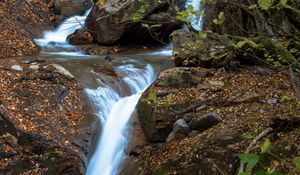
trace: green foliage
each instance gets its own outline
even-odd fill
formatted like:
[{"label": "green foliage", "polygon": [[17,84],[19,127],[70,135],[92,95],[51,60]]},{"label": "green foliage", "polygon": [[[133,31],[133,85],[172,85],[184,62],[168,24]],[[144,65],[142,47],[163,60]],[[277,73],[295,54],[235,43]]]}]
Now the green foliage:
[{"label": "green foliage", "polygon": [[[272,145],[271,141],[267,138],[268,139],[265,139],[263,143],[260,145],[261,151],[260,153],[243,153],[238,155],[240,161],[246,165],[246,167],[244,171],[239,173],[238,175],[253,175],[251,174],[260,175],[283,175],[282,173],[277,171],[274,169],[269,169],[264,168],[264,165],[259,161],[263,160],[263,157],[267,154],[271,155],[271,157],[275,158],[280,161],[282,161],[281,159],[276,156],[272,153],[271,152]],[[296,171],[300,173],[300,157],[293,159],[293,162],[295,166],[295,170],[291,169],[288,174],[294,174],[295,172]],[[263,165],[262,168],[264,169],[261,169],[259,165]],[[259,169],[257,170],[254,169]]]},{"label": "green foliage", "polygon": [[295,160],[293,161],[296,168],[296,170],[299,174],[300,172],[300,158],[295,158],[297,159],[293,159]]},{"label": "green foliage", "polygon": [[224,12],[220,12],[217,18],[213,20],[213,23],[217,25],[222,25],[224,23],[225,19],[225,17]]},{"label": "green foliage", "polygon": [[270,150],[271,146],[271,143],[269,139],[268,138],[266,139],[265,140],[261,146],[261,152],[264,153]]},{"label": "green foliage", "polygon": [[254,138],[255,137],[252,133],[248,132],[246,132],[242,134],[242,137],[245,139],[250,140]]},{"label": "green foliage", "polygon": [[246,175],[251,174],[253,169],[256,165],[258,163],[259,157],[258,155],[250,153],[242,153],[244,154],[239,154],[238,156],[241,162],[245,164],[246,164],[246,166],[244,174],[242,173],[239,174],[241,175]]},{"label": "green foliage", "polygon": [[273,0],[258,0],[258,3],[259,7],[265,10],[268,10],[273,4]]},{"label": "green foliage", "polygon": [[280,98],[280,102],[287,102],[291,100],[291,97],[287,96],[288,95],[284,95]]}]

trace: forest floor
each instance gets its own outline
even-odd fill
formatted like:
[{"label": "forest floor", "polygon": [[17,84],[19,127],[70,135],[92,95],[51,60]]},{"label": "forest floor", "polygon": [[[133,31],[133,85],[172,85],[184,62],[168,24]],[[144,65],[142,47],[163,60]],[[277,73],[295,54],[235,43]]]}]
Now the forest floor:
[{"label": "forest floor", "polygon": [[[261,139],[250,149],[250,153],[254,153],[260,156],[259,164],[255,170],[267,169],[286,173],[292,171],[296,175],[293,159],[300,155],[300,104],[295,95],[291,83],[291,79],[288,70],[276,71],[268,68],[257,66],[245,66],[235,70],[220,70],[200,68],[175,68],[170,71],[161,73],[158,79],[155,83],[154,90],[160,94],[169,94],[163,97],[157,96],[157,100],[156,107],[166,104],[171,107],[176,104],[204,102],[185,111],[180,112],[175,116],[176,120],[182,118],[188,122],[194,117],[200,117],[208,113],[212,112],[221,116],[222,122],[215,126],[202,132],[194,132],[184,139],[176,140],[163,144],[151,144],[142,146],[140,145],[134,149],[130,159],[131,163],[126,164],[127,169],[122,173],[151,174],[187,174],[191,175],[196,174],[235,174],[241,164],[237,154],[245,153],[247,148],[254,139],[256,137],[267,128],[272,128],[272,132]],[[199,85],[184,88],[162,86],[164,83],[164,77],[167,77],[171,74],[176,75],[176,70],[184,71],[193,76],[193,78],[198,79]],[[261,147],[262,143],[270,141],[270,146],[267,151],[262,152]],[[300,77],[298,73],[297,78],[299,83]]]}]

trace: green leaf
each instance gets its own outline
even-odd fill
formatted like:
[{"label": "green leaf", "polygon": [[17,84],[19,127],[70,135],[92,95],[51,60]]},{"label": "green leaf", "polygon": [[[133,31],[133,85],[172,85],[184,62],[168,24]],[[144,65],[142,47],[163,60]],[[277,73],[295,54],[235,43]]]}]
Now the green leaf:
[{"label": "green leaf", "polygon": [[258,3],[259,7],[265,10],[268,10],[273,4],[273,0],[258,0]]},{"label": "green leaf", "polygon": [[280,102],[286,102],[291,100],[292,99],[288,96],[285,95],[281,97]]},{"label": "green leaf", "polygon": [[244,41],[240,41],[236,44],[238,48],[242,48],[242,46],[243,46],[247,43],[244,39]]},{"label": "green leaf", "polygon": [[295,159],[293,160],[295,161],[293,161],[295,165],[297,171],[300,173],[300,157]]},{"label": "green leaf", "polygon": [[204,32],[200,31],[199,34],[198,34],[200,39],[206,39],[207,38],[207,34]]},{"label": "green leaf", "polygon": [[245,172],[247,173],[251,173],[253,168],[255,167],[258,162],[259,158],[259,156],[255,154],[249,153],[245,153],[243,154],[239,154],[238,156],[241,161],[241,162],[246,164],[246,167]]},{"label": "green leaf", "polygon": [[257,175],[269,175],[269,173],[263,170],[259,170],[254,174]]},{"label": "green leaf", "polygon": [[144,27],[148,29],[150,28],[149,25],[150,24],[142,23],[141,22],[142,27]]},{"label": "green leaf", "polygon": [[266,139],[265,140],[261,146],[261,150],[263,154],[264,153],[270,150],[271,144],[270,140],[268,138]]},{"label": "green leaf", "polygon": [[217,25],[222,25],[224,23],[225,19],[225,17],[224,12],[220,12],[218,16],[218,18],[213,20],[213,23]]},{"label": "green leaf", "polygon": [[287,0],[280,0],[280,4],[284,6],[287,5]]}]

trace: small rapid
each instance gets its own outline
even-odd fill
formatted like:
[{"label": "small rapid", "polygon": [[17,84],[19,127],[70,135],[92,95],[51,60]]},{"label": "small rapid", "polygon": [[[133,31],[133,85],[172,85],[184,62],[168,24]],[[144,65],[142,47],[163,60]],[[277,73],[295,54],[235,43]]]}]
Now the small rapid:
[{"label": "small rapid", "polygon": [[[86,88],[84,91],[87,95],[93,107],[95,116],[97,116],[102,126],[96,146],[95,151],[89,161],[87,171],[87,175],[113,175],[117,174],[122,162],[125,157],[124,152],[128,143],[127,135],[129,128],[129,121],[131,116],[134,111],[139,99],[143,92],[155,79],[157,70],[153,69],[152,65],[145,63],[140,64],[134,60],[130,62],[122,62],[121,65],[115,66],[115,70],[121,77],[120,87],[114,88],[107,84],[99,78],[95,79],[98,85],[97,89]],[[88,59],[92,57],[82,52],[76,47],[69,44],[66,40],[67,36],[71,34],[77,29],[84,27],[84,21],[90,11],[89,9],[83,16],[74,16],[67,19],[54,30],[45,32],[43,38],[35,39],[35,42],[42,48],[41,55],[57,59],[84,59]],[[154,53],[153,55],[169,56],[172,52],[170,47],[166,50],[160,50]],[[152,54],[150,53],[143,56]]]},{"label": "small rapid", "polygon": [[148,65],[143,69],[136,68],[130,64],[129,65],[118,66],[118,70],[127,74],[123,79],[123,80],[131,91],[131,95],[123,97],[120,97],[116,90],[114,90],[110,87],[103,87],[96,89],[87,89],[86,91],[93,103],[97,105],[97,109],[100,109],[96,113],[102,122],[103,128],[97,148],[90,161],[87,173],[89,175],[109,175],[116,174],[121,163],[125,156],[124,151],[128,143],[127,137],[125,133],[128,129],[128,122],[142,93],[155,79],[155,75],[152,66]]}]

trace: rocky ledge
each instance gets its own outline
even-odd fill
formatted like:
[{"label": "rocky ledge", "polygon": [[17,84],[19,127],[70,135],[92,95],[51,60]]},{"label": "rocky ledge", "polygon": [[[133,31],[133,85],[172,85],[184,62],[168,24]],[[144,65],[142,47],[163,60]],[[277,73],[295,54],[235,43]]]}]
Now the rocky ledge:
[{"label": "rocky ledge", "polygon": [[[157,175],[168,174],[235,174],[241,164],[237,155],[244,152],[254,138],[267,128],[272,128],[273,132],[269,137],[272,144],[272,154],[264,154],[263,167],[274,168],[286,173],[291,165],[289,161],[277,161],[277,157],[281,160],[292,159],[299,154],[300,108],[292,89],[289,76],[285,71],[278,72],[270,69],[257,66],[245,67],[227,71],[223,69],[188,68],[184,67],[174,68],[162,72],[152,86],[147,89],[140,100],[138,106],[138,113],[141,126],[149,143],[145,142],[128,151],[129,155],[124,169],[121,174],[131,175],[136,174],[153,174]],[[252,151],[259,152],[260,148],[256,147]]]},{"label": "rocky ledge", "polygon": [[93,127],[95,123],[94,119],[83,112],[81,98],[81,92],[71,74],[62,67],[55,64],[48,64],[41,62],[43,60],[23,61],[1,59],[0,64],[0,141],[0,174],[26,174],[30,175],[39,174],[84,174],[91,141]]}]

